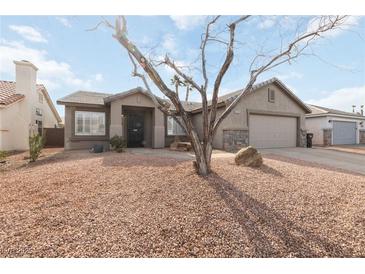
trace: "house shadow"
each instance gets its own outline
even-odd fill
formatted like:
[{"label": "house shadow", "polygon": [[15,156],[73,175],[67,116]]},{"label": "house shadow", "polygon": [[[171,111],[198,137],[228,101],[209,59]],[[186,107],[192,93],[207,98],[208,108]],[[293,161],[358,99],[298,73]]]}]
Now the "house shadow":
[{"label": "house shadow", "polygon": [[[205,179],[209,185],[213,188],[232,213],[234,218],[239,224],[245,232],[252,246],[254,253],[254,257],[322,257],[326,256],[333,257],[351,257],[351,250],[345,250],[338,245],[331,242],[327,239],[307,230],[300,225],[295,223],[285,216],[279,214],[265,204],[257,200],[239,189],[232,183],[228,181],[216,174],[212,174]],[[279,247],[278,245],[284,245],[284,248]]]}]

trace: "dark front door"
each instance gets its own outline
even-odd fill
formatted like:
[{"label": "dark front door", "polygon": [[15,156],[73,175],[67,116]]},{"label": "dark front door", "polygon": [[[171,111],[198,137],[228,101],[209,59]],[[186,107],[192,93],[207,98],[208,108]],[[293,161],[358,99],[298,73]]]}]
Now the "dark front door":
[{"label": "dark front door", "polygon": [[143,146],[144,136],[144,117],[143,113],[137,113],[131,112],[127,114],[127,121],[128,119],[127,126],[128,135],[127,140],[127,146],[130,147],[141,147]]}]

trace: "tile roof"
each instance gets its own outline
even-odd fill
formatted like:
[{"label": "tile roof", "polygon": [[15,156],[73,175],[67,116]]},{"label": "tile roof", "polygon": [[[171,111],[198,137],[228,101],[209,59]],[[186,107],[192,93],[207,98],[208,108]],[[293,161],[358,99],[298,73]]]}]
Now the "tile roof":
[{"label": "tile roof", "polygon": [[11,81],[5,81],[1,80],[0,83],[0,105],[4,106],[9,105],[22,99],[25,97],[23,94],[16,94],[15,89],[15,82]]},{"label": "tile roof", "polygon": [[342,111],[334,109],[323,107],[315,105],[307,104],[308,106],[312,111],[313,112],[309,115],[326,115],[330,114],[341,115],[359,117],[364,117],[365,119],[365,116],[363,116],[359,113],[349,112]]}]

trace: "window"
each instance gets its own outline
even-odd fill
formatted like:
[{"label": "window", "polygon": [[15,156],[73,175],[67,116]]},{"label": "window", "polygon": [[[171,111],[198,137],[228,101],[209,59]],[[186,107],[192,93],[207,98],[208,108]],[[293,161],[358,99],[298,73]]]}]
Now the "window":
[{"label": "window", "polygon": [[38,108],[36,108],[36,115],[41,116],[42,116],[42,110]]},{"label": "window", "polygon": [[275,90],[269,88],[268,91],[268,101],[272,103],[276,102],[275,101]]},{"label": "window", "polygon": [[38,120],[36,120],[37,127],[38,133],[41,137],[43,133],[43,130],[42,121]]},{"label": "window", "polygon": [[79,135],[100,136],[104,136],[105,134],[105,113],[103,112],[94,112],[80,111],[76,111],[75,114],[75,135]]},{"label": "window", "polygon": [[38,93],[39,99],[39,103],[43,103],[43,95],[40,93]]},{"label": "window", "polygon": [[186,135],[185,131],[179,124],[172,116],[168,116],[167,119],[167,135]]}]

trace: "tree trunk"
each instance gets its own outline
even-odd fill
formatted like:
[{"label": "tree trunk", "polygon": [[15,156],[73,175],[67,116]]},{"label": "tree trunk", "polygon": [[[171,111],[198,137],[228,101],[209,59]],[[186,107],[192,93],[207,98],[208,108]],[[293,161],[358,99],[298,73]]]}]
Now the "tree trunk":
[{"label": "tree trunk", "polygon": [[191,140],[192,146],[194,150],[195,154],[195,158],[194,165],[199,175],[206,176],[211,172],[210,163],[210,158],[207,158],[207,156],[205,152],[204,154],[205,149],[203,149],[203,146],[195,130],[192,130],[190,136],[189,136]]}]

